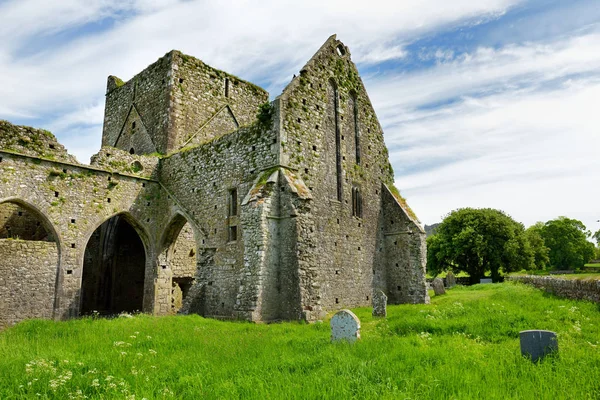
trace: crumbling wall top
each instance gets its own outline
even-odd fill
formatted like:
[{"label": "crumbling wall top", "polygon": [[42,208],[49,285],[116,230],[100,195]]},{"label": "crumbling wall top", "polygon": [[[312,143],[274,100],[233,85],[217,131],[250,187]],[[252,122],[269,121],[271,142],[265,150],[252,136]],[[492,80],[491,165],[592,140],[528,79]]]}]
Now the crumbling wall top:
[{"label": "crumbling wall top", "polygon": [[68,154],[67,150],[61,145],[53,134],[47,130],[34,128],[26,126],[13,125],[7,121],[0,120],[0,149],[25,155],[78,164],[76,158],[72,155]]},{"label": "crumbling wall top", "polygon": [[160,159],[158,156],[150,155],[133,155],[123,150],[113,147],[103,146],[99,152],[92,156],[91,161],[91,166],[100,168],[111,172],[115,172],[147,178],[153,179],[157,177],[157,170]]}]

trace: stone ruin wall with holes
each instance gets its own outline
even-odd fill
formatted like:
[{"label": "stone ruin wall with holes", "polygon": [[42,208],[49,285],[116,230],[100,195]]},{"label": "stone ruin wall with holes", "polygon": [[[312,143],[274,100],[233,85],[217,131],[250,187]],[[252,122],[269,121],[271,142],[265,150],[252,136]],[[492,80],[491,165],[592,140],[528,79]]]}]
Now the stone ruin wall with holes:
[{"label": "stone ruin wall with holes", "polygon": [[[137,277],[113,268],[120,296],[111,300],[118,303],[127,291],[121,282],[139,279],[141,311],[162,315],[177,312],[194,313],[217,318],[239,318],[258,321],[289,319],[317,320],[333,309],[370,305],[373,291],[381,288],[393,303],[422,303],[428,301],[425,283],[425,233],[393,185],[393,175],[380,126],[347,47],[332,36],[284,90],[269,106],[267,91],[174,50],[125,83],[114,76],[108,78],[102,147],[89,166],[78,164],[49,132],[0,122],[0,253],[0,328],[26,318],[70,318],[81,314],[90,298],[98,295],[92,288],[102,288],[103,273],[89,273],[108,256],[113,264],[133,264],[128,249],[143,247],[143,273]],[[106,240],[123,225],[142,241],[119,245]]]},{"label": "stone ruin wall with holes", "polygon": [[[303,311],[308,314],[315,310],[357,307],[370,304],[374,287],[384,290],[391,302],[421,303],[428,300],[423,284],[425,277],[425,243],[422,229],[413,214],[393,186],[394,178],[381,128],[348,48],[338,41],[330,39],[300,71],[277,100],[282,144],[282,162],[295,171],[309,189],[313,200],[303,216],[307,229],[303,229],[297,238],[307,250],[299,256],[306,259],[300,266],[302,273],[312,283],[303,285]],[[354,210],[353,202],[358,192],[362,200],[362,210]],[[321,255],[315,260],[315,254]]]}]

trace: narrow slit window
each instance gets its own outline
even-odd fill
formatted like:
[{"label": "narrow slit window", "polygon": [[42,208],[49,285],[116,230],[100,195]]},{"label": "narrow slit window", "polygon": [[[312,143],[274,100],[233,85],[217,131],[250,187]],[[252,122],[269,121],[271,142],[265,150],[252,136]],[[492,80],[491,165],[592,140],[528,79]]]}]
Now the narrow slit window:
[{"label": "narrow slit window", "polygon": [[225,97],[229,97],[229,79],[227,78],[225,78],[224,87],[224,93]]},{"label": "narrow slit window", "polygon": [[329,80],[330,90],[333,97],[330,103],[333,109],[334,125],[335,129],[334,131],[335,139],[336,161],[337,195],[337,200],[341,202],[343,193],[342,181],[343,179],[342,163],[341,148],[341,140],[339,108],[339,93],[337,85],[334,80]]},{"label": "narrow slit window", "polygon": [[361,194],[360,189],[356,187],[352,189],[352,215],[358,217],[358,218],[362,218],[362,198]]},{"label": "narrow slit window", "polygon": [[352,91],[350,96],[352,104],[353,114],[353,119],[355,142],[355,150],[356,164],[360,166],[361,159],[360,136],[359,119],[358,115],[359,113],[358,102],[358,98],[356,92]]},{"label": "narrow slit window", "polygon": [[229,201],[228,199],[229,205],[229,216],[236,216],[238,211],[237,208],[237,190],[238,189],[234,188],[229,191]]}]

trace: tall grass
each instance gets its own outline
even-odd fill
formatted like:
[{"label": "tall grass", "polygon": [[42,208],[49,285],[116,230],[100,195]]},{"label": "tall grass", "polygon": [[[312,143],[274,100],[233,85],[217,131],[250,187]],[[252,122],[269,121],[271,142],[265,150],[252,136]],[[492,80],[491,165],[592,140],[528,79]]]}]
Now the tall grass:
[{"label": "tall grass", "polygon": [[[453,289],[443,296],[433,297],[431,305],[388,306],[388,319],[373,319],[368,308],[354,310],[362,322],[361,340],[354,345],[330,343],[328,322],[314,324],[284,323],[267,325],[210,320],[195,316],[152,317],[143,315],[130,319],[99,320],[83,319],[64,322],[28,321],[0,333],[0,399],[43,398],[162,399],[236,398],[285,399],[325,398],[454,399],[590,399],[600,397],[600,315],[596,303],[558,299],[523,285],[506,283]],[[518,333],[526,329],[548,329],[558,332],[560,353],[534,364],[520,355]]]}]

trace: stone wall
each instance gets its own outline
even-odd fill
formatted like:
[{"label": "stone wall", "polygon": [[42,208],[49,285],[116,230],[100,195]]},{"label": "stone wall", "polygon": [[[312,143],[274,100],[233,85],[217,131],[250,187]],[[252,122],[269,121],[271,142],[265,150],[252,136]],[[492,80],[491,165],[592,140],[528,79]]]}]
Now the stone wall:
[{"label": "stone wall", "polygon": [[125,83],[113,76],[108,78],[103,133],[102,146],[117,147],[129,152],[133,147],[135,154],[159,152],[164,154],[168,151],[169,135],[168,135],[170,92],[172,87],[171,76],[171,52],[167,54]]},{"label": "stone wall", "polygon": [[103,137],[103,146],[117,147],[133,154],[148,154],[156,152],[166,154],[174,152],[184,147],[200,144],[234,131],[243,126],[247,126],[254,122],[260,105],[268,101],[269,95],[264,89],[219,70],[215,69],[192,57],[173,50],[148,67],[126,83],[113,76],[108,79]]},{"label": "stone wall", "polygon": [[378,250],[374,288],[385,288],[389,304],[412,303],[429,303],[426,287],[426,243],[424,230],[417,224],[403,207],[400,200],[385,184],[382,189],[383,211],[379,219],[380,228],[379,233],[381,246]]},{"label": "stone wall", "polygon": [[68,154],[65,148],[60,144],[52,133],[46,130],[22,126],[14,125],[4,120],[0,120],[0,149],[17,153],[73,163],[77,162],[74,156]]},{"label": "stone wall", "polygon": [[[15,137],[0,143],[0,203],[11,204],[0,217],[5,226],[21,216],[13,204],[38,216],[49,237],[56,240],[59,249],[54,316],[62,319],[80,314],[82,293],[90,290],[94,299],[108,299],[102,311],[132,310],[122,300],[131,288],[131,298],[139,298],[139,276],[113,267],[123,260],[125,264],[143,263],[143,311],[158,314],[193,311],[207,316],[256,320],[302,319],[312,321],[322,318],[325,312],[341,308],[371,305],[373,289],[385,290],[391,302],[427,302],[424,277],[425,236],[415,216],[393,186],[394,177],[383,138],[383,132],[347,47],[332,35],[274,102],[267,104],[267,91],[174,50],[125,83],[114,77],[108,78],[102,148],[89,166],[77,164],[62,148],[51,143],[53,135],[24,127],[4,128]],[[115,243],[117,221],[125,222],[135,251],[122,250]],[[99,293],[116,288],[122,295],[102,297]],[[84,301],[85,309],[99,308],[104,304]],[[118,286],[101,283],[120,276]],[[85,274],[97,263],[98,273]],[[9,236],[7,228],[0,235]],[[126,258],[135,253],[136,260]]]},{"label": "stone wall", "polygon": [[209,66],[195,58],[176,51],[172,51],[172,74],[170,128],[172,140],[169,146],[169,152],[186,147],[208,142],[213,139],[234,131],[241,127],[251,125],[255,121],[260,105],[268,101],[270,95],[263,89],[237,77]]},{"label": "stone wall", "polygon": [[35,318],[52,318],[55,298],[55,288],[58,264],[58,251],[56,243],[52,242],[0,239],[0,329],[14,324],[24,319]]},{"label": "stone wall", "polygon": [[[332,36],[301,70],[276,101],[281,145],[280,154],[281,164],[297,171],[300,178],[309,189],[313,198],[309,213],[302,215],[307,226],[304,237],[306,249],[316,255],[298,254],[308,262],[300,264],[308,269],[301,272],[308,281],[301,286],[315,288],[311,295],[316,303],[303,305],[305,309],[322,308],[327,310],[369,305],[371,301],[374,273],[377,268],[377,254],[384,245],[378,237],[384,185],[393,186],[394,177],[383,138],[383,132],[355,66],[352,62],[349,49]],[[407,293],[413,292],[415,296],[398,298],[392,294],[389,298],[397,300],[423,301],[426,295],[423,271],[424,239],[417,233],[412,244],[420,250],[411,252],[417,255],[414,263],[409,264],[410,255],[405,255],[407,273],[416,267],[418,277],[406,287]],[[362,206],[360,212],[354,209],[354,200],[358,190]],[[408,223],[415,232],[420,231],[419,223],[411,219]],[[317,270],[312,269],[313,264],[319,266]]]},{"label": "stone wall", "polygon": [[[200,260],[206,260],[206,265],[199,261],[195,285],[199,287],[190,292],[190,297],[195,293],[204,299],[189,299],[202,306],[208,316],[233,317],[237,316],[236,305],[244,264],[244,227],[241,214],[241,201],[249,191],[255,180],[268,169],[277,163],[277,146],[274,142],[275,135],[268,125],[255,124],[209,142],[166,157],[162,161],[160,178],[166,188],[173,196],[183,209],[189,210],[190,222],[197,231],[197,246]],[[237,194],[236,206],[238,214],[230,215],[230,196],[234,188]],[[236,229],[236,240],[230,240],[231,229]],[[252,306],[245,304],[238,306],[246,309]],[[203,257],[206,252],[213,254],[209,257]]]},{"label": "stone wall", "polygon": [[[59,263],[57,297],[55,315],[59,317],[77,316],[79,312],[80,292],[85,249],[92,234],[102,223],[117,214],[127,216],[144,244],[146,253],[144,293],[144,310],[152,312],[158,300],[154,282],[160,273],[157,269],[155,255],[158,239],[169,223],[171,215],[163,211],[173,208],[172,201],[158,181],[118,172],[104,171],[97,168],[7,153],[0,151],[0,176],[4,184],[0,185],[0,203],[16,204],[38,215],[58,242],[61,250]],[[165,298],[162,302],[169,303],[171,299]]]},{"label": "stone wall", "polygon": [[192,226],[188,223],[186,223],[181,230],[176,240],[171,249],[171,267],[174,278],[182,278],[187,277],[191,278],[195,277],[197,268],[196,261],[196,243]]},{"label": "stone wall", "polygon": [[17,204],[11,203],[4,203],[0,205],[0,239],[6,239],[8,238],[15,239],[41,241],[47,241],[54,242],[53,234],[47,230],[44,223],[37,214]]},{"label": "stone wall", "polygon": [[600,302],[600,280],[561,279],[556,277],[527,275],[528,276],[510,276],[506,278],[507,280],[527,284],[546,291],[555,295],[572,299],[585,300]]},{"label": "stone wall", "polygon": [[91,158],[91,165],[106,171],[153,179],[158,179],[158,169],[160,158],[155,156],[133,155],[124,150],[112,147],[104,147]]}]

